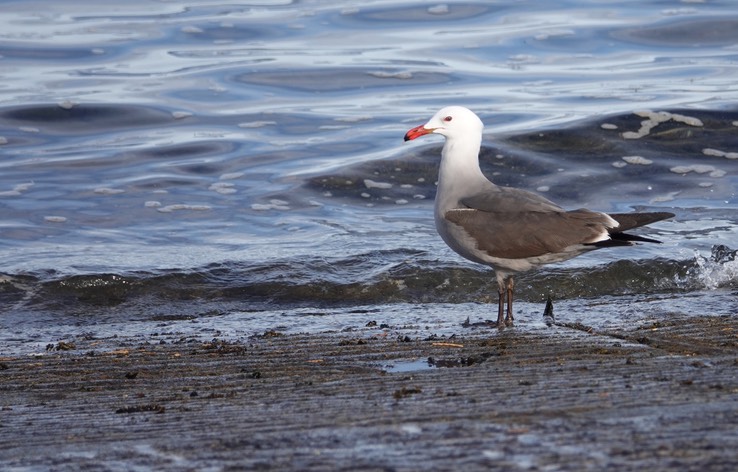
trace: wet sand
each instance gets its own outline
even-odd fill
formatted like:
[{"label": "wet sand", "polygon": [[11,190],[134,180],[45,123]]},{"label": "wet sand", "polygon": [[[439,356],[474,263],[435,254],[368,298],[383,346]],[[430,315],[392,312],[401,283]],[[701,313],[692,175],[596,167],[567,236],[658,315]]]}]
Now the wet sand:
[{"label": "wet sand", "polygon": [[665,321],[596,332],[581,324],[570,323],[539,332],[520,326],[498,333],[492,328],[467,329],[453,337],[412,338],[393,328],[371,325],[339,333],[285,335],[270,331],[248,339],[200,341],[173,333],[153,333],[145,337],[75,338],[49,345],[47,351],[33,356],[0,356],[0,464],[3,470],[525,470],[669,470],[732,471],[738,469],[738,322],[728,315],[696,319],[676,315]]}]

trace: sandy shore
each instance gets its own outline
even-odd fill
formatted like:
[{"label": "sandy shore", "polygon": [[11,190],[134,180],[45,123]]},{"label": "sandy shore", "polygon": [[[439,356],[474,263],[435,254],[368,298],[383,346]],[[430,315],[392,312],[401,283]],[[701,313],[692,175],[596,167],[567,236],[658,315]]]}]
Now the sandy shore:
[{"label": "sandy shore", "polygon": [[452,338],[411,338],[391,329],[372,326],[345,333],[283,335],[273,332],[235,341],[182,339],[174,333],[154,333],[144,338],[71,339],[35,356],[0,356],[0,465],[3,470],[475,470],[667,470],[732,471],[738,469],[738,324],[733,316],[683,319],[609,332],[592,332],[583,325],[557,326],[542,334],[515,327],[502,333],[480,328]]}]

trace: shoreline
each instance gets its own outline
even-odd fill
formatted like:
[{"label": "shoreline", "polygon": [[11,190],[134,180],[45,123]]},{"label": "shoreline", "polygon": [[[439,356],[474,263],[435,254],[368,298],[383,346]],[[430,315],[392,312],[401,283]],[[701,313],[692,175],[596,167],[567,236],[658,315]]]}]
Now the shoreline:
[{"label": "shoreline", "polygon": [[737,406],[738,326],[733,316],[716,316],[698,320],[681,317],[631,329],[591,332],[579,324],[558,325],[542,334],[517,327],[503,331],[477,330],[451,337],[410,338],[392,329],[364,329],[342,333],[282,334],[272,331],[244,339],[203,341],[168,335],[69,340],[38,356],[0,356],[0,462],[4,469],[123,470],[135,467],[162,470],[406,470],[497,468],[501,470],[734,470],[738,464]]}]

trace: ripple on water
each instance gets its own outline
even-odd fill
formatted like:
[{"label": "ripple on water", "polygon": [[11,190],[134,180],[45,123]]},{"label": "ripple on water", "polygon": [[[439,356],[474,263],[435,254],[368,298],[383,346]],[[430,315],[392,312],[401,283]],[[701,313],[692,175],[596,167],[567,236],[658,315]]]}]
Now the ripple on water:
[{"label": "ripple on water", "polygon": [[738,21],[738,17],[734,14],[732,18],[708,18],[668,19],[659,24],[645,25],[640,25],[636,28],[625,28],[612,32],[616,38],[652,45],[679,47],[687,46],[692,47],[725,45],[726,46],[734,45],[738,40],[738,29],[736,25]]},{"label": "ripple on water", "polygon": [[43,126],[45,133],[76,134],[97,134],[109,130],[118,130],[126,128],[144,128],[163,125],[172,122],[172,116],[162,109],[138,105],[110,104],[82,104],[70,107],[48,104],[50,105],[34,105],[14,106],[0,110],[0,119],[7,125],[22,127],[35,126]]},{"label": "ripple on water", "polygon": [[452,79],[447,73],[425,72],[409,72],[405,69],[378,68],[374,70],[368,70],[364,67],[317,68],[311,67],[303,69],[293,66],[288,69],[280,70],[256,71],[238,75],[236,80],[243,83],[304,92],[347,92],[374,88],[379,89],[390,87],[416,87],[420,85],[439,85],[447,83]]},{"label": "ripple on water", "polygon": [[386,6],[379,8],[364,8],[351,11],[345,11],[343,17],[353,17],[362,21],[383,23],[394,23],[401,22],[431,24],[435,22],[439,23],[451,21],[460,21],[470,19],[478,20],[488,14],[504,9],[497,6],[492,6],[474,3],[466,3],[460,2],[447,4],[425,4],[401,6]]},{"label": "ripple on water", "polygon": [[46,47],[36,43],[30,45],[27,43],[21,43],[3,42],[0,46],[0,58],[27,61],[82,61],[86,59],[99,59],[100,51],[94,48],[88,47],[65,47],[61,46],[57,47]]},{"label": "ripple on water", "polygon": [[[441,140],[402,145],[408,122],[427,118],[441,104],[466,104],[480,113],[490,127],[481,158],[484,170],[496,183],[541,191],[567,207],[586,206],[603,210],[676,206],[678,217],[649,229],[665,244],[638,247],[629,252],[601,252],[521,278],[520,299],[538,301],[546,289],[567,297],[709,290],[735,286],[735,273],[707,264],[688,273],[695,256],[678,251],[706,251],[716,240],[729,244],[735,239],[737,178],[735,137],[738,113],[719,109],[735,102],[735,15],[716,2],[695,3],[674,18],[661,1],[609,3],[604,7],[585,1],[489,4],[477,2],[264,2],[260,5],[130,1],[109,8],[106,2],[41,2],[6,1],[0,55],[4,100],[0,115],[0,206],[4,270],[37,275],[0,283],[2,307],[30,320],[68,314],[76,327],[81,313],[93,322],[161,314],[201,314],[269,307],[262,323],[293,315],[297,305],[375,304],[401,318],[407,307],[390,310],[391,303],[488,301],[491,274],[482,268],[471,268],[446,248],[434,232],[432,210]],[[652,107],[652,114],[630,112],[639,107]],[[419,320],[430,310],[418,304]],[[677,114],[703,123],[674,120]],[[217,270],[207,264],[227,260]],[[584,115],[595,120],[573,122]]]},{"label": "ripple on water", "polygon": [[[684,113],[658,112],[661,119],[636,139],[629,139],[624,135],[634,129],[641,129],[644,112],[610,116],[604,119],[613,126],[604,128],[597,122],[587,121],[571,127],[500,137],[490,146],[484,145],[480,155],[480,165],[487,176],[497,184],[534,190],[545,189],[547,197],[565,206],[585,205],[602,210],[608,210],[636,199],[654,204],[672,200],[675,191],[685,197],[722,198],[733,200],[737,197],[731,183],[738,177],[738,168],[732,163],[731,154],[724,152],[704,152],[705,145],[727,148],[734,144],[729,128],[737,113],[727,112],[691,111],[689,117]],[[388,158],[347,166],[333,173],[314,176],[305,181],[305,188],[336,198],[350,199],[359,204],[393,204],[399,199],[410,201],[434,198],[440,149],[435,144],[395,159]],[[702,180],[681,177],[690,173],[716,180],[708,188]]]}]

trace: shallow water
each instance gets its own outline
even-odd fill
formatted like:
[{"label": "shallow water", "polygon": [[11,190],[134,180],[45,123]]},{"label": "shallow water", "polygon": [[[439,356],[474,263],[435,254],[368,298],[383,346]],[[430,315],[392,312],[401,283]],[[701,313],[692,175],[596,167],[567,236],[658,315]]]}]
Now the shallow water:
[{"label": "shallow water", "polygon": [[[251,313],[256,331],[271,326],[272,312],[285,310],[285,323],[297,329],[330,329],[306,323],[299,310],[316,307],[345,313],[357,305],[389,310],[400,325],[405,311],[392,308],[398,303],[455,303],[490,300],[490,273],[460,259],[436,236],[431,213],[441,138],[403,144],[404,131],[426,121],[438,107],[455,103],[473,108],[488,125],[481,164],[495,182],[535,190],[564,205],[610,211],[669,210],[677,217],[654,225],[648,233],[664,244],[597,252],[521,277],[519,299],[539,303],[550,293],[566,301],[625,295],[712,293],[736,312],[737,262],[710,260],[713,245],[738,246],[738,81],[738,12],[730,2],[592,2],[581,0],[545,5],[533,1],[489,4],[406,2],[261,2],[226,5],[215,2],[4,2],[0,23],[0,229],[2,345],[65,336],[68,331],[47,327],[109,325],[125,332],[133,320],[154,324],[159,316],[212,317],[222,323],[235,314]],[[22,336],[43,327],[43,336]]]}]

